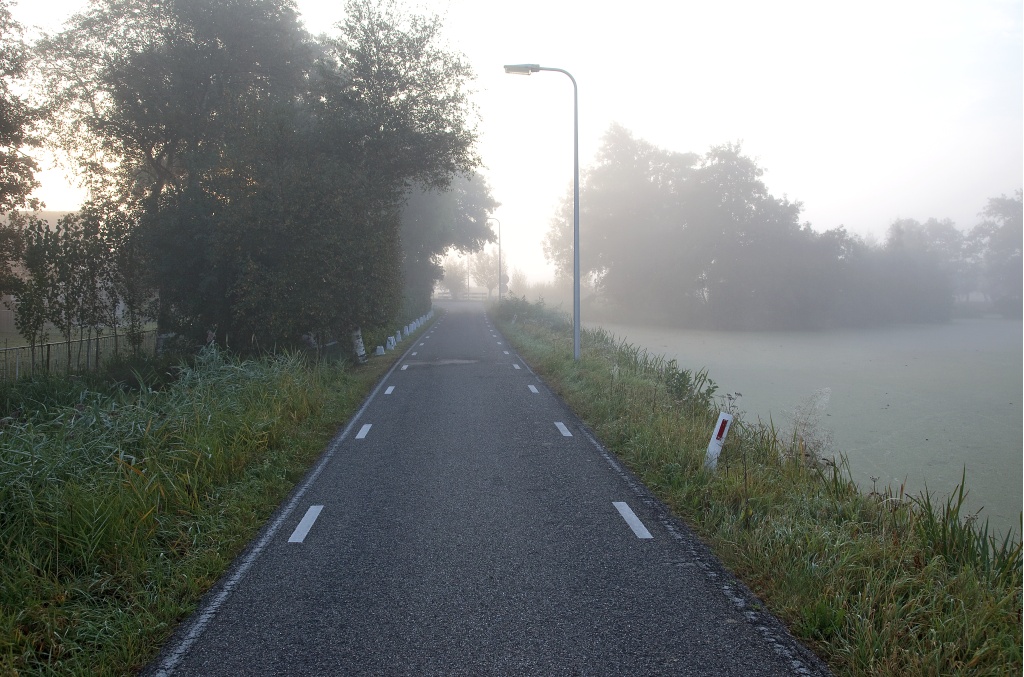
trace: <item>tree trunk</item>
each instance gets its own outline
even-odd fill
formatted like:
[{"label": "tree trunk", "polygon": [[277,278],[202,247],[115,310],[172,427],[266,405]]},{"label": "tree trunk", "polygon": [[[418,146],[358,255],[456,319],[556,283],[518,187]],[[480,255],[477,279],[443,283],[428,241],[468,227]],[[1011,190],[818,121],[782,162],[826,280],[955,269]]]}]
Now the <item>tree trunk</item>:
[{"label": "tree trunk", "polygon": [[357,327],[352,333],[353,350],[356,360],[360,364],[366,364],[368,360],[361,332],[361,328]]}]

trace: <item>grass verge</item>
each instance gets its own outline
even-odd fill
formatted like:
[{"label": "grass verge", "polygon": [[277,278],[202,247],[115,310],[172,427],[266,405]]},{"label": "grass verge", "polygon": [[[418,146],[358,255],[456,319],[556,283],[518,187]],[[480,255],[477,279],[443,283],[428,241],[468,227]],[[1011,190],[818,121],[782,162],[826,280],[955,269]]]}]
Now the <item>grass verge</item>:
[{"label": "grass verge", "polygon": [[910,498],[897,488],[862,493],[853,481],[844,460],[819,457],[816,430],[798,427],[785,433],[768,424],[736,419],[715,473],[704,469],[704,455],[720,406],[729,410],[732,399],[715,397],[715,387],[704,372],[695,373],[614,338],[604,331],[584,331],[581,361],[573,362],[569,319],[514,297],[498,307],[496,319],[506,337],[612,451],[707,542],[721,560],[751,587],[800,639],[812,646],[839,675],[1020,675],[1022,671],[1022,554],[1020,542],[1010,536],[999,538],[962,511],[964,487],[943,501],[928,494]]},{"label": "grass verge", "polygon": [[0,386],[0,647],[0,675],[131,674],[144,666],[284,499],[399,354],[397,350],[356,369],[335,361],[314,362],[296,355],[240,360],[208,348],[190,365],[177,367],[173,379],[152,370],[132,372],[133,388],[110,386],[91,379],[27,381]]}]

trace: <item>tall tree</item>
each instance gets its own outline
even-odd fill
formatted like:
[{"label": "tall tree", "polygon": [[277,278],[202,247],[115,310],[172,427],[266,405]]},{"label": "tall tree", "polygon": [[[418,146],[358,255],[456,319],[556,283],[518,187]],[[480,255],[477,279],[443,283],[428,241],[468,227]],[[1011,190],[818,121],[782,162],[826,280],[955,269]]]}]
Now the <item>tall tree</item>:
[{"label": "tall tree", "polygon": [[889,259],[885,275],[889,294],[884,303],[896,320],[905,321],[932,321],[948,319],[952,308],[954,275],[961,259],[962,235],[949,220],[931,219],[924,225],[913,219],[899,219],[890,224],[885,243],[885,252]]},{"label": "tall tree", "polygon": [[162,326],[198,334],[217,325],[229,330],[232,320],[230,293],[238,263],[232,260],[242,233],[225,228],[228,214],[240,196],[228,190],[250,180],[249,167],[231,160],[230,151],[249,148],[259,133],[257,112],[301,94],[310,57],[294,6],[279,0],[243,0],[227,3],[204,0],[97,0],[86,12],[73,16],[62,32],[41,42],[39,50],[54,113],[54,140],[82,164],[97,194],[126,201],[138,197],[142,206],[140,223],[159,290]]},{"label": "tall tree", "polygon": [[287,0],[242,0],[227,3],[208,0],[97,0],[85,11],[70,18],[63,31],[41,41],[37,47],[46,84],[53,127],[52,141],[74,156],[95,180],[108,179],[107,187],[122,193],[135,191],[151,203],[167,193],[184,190],[200,181],[204,173],[222,169],[218,161],[226,138],[239,131],[239,114],[256,100],[274,95],[285,83],[291,87],[286,95],[294,95],[306,64],[305,39],[294,5]]},{"label": "tall tree", "polygon": [[471,147],[475,138],[464,89],[469,73],[461,58],[441,48],[438,19],[404,14],[395,3],[350,2],[340,35],[316,44],[301,28],[290,0],[99,0],[41,47],[56,111],[61,111],[56,135],[84,164],[97,170],[113,166],[103,187],[116,194],[137,196],[143,206],[139,224],[159,292],[161,325],[198,336],[210,331],[263,345],[297,340],[304,332],[338,335],[358,325],[385,323],[398,312],[402,300],[401,201],[412,182],[443,188],[455,171],[470,171],[477,161]]},{"label": "tall tree", "polygon": [[999,198],[990,198],[981,215],[985,219],[972,230],[969,239],[981,263],[984,290],[991,298],[996,309],[1005,315],[1019,317],[1022,313],[1022,288],[1024,284],[1024,266],[1022,262],[1022,241],[1024,237],[1024,191],[1018,190],[1012,198],[1002,194]]},{"label": "tall tree", "polygon": [[[659,149],[615,125],[605,135],[595,166],[584,173],[581,204],[582,273],[594,281],[605,301],[620,314],[648,321],[728,329],[814,328],[834,325],[948,318],[952,302],[952,281],[959,271],[962,237],[949,221],[895,223],[884,249],[873,248],[839,228],[819,234],[800,221],[801,203],[771,195],[763,181],[764,170],[736,144],[716,145],[702,156]],[[571,202],[564,201],[545,240],[545,252],[563,275],[572,269]]]},{"label": "tall tree", "polygon": [[360,103],[355,120],[364,136],[360,173],[386,192],[403,193],[415,183],[430,188],[446,188],[454,175],[468,173],[480,163],[473,147],[476,139],[475,111],[467,96],[467,87],[473,75],[465,57],[446,48],[442,34],[443,22],[438,15],[410,13],[396,0],[348,0],[340,36],[326,43],[338,67],[339,94]]},{"label": "tall tree", "polygon": [[468,284],[469,273],[467,265],[464,262],[454,258],[450,258],[444,265],[443,283],[450,293],[452,298],[456,300],[460,299],[465,292]]},{"label": "tall tree", "polygon": [[109,328],[114,336],[114,352],[120,351],[121,328],[124,327],[131,350],[137,354],[141,347],[144,325],[151,315],[150,306],[154,294],[140,237],[134,226],[138,217],[138,206],[136,202],[119,203],[108,200],[93,200],[84,204],[78,215],[84,229],[89,235],[87,247],[97,286],[95,315],[98,324]]},{"label": "tall tree", "polygon": [[48,316],[49,263],[48,240],[50,228],[47,222],[36,215],[11,212],[9,221],[10,231],[16,234],[18,271],[16,282],[17,302],[8,306],[15,314],[15,325],[20,335],[29,342],[34,366],[36,345],[47,340],[48,334],[46,327]]},{"label": "tall tree", "polygon": [[19,266],[24,255],[25,246],[23,233],[9,221],[0,223],[0,298],[6,295],[16,293],[22,285],[22,277],[19,273]]},{"label": "tall tree", "polygon": [[22,38],[22,26],[12,18],[9,8],[9,0],[0,0],[0,214],[27,205],[30,192],[38,185],[34,177],[37,166],[35,162],[26,152],[27,148],[36,145],[37,141],[31,132],[31,127],[38,114],[14,90],[17,81],[25,75],[30,53]]},{"label": "tall tree", "polygon": [[494,234],[487,224],[487,215],[499,206],[492,197],[486,181],[478,174],[456,176],[447,190],[441,190],[418,187],[412,188],[403,208],[401,238],[403,250],[406,313],[415,316],[426,312],[435,283],[443,278],[441,260],[446,253],[453,251],[466,254],[478,251],[487,243],[496,241]]},{"label": "tall tree", "polygon": [[[468,266],[470,274],[476,284],[485,287],[488,291],[488,298],[490,298],[491,294],[498,286],[498,257],[496,249],[494,250],[481,250],[471,257],[468,261]],[[507,273],[507,269],[502,272]]]}]

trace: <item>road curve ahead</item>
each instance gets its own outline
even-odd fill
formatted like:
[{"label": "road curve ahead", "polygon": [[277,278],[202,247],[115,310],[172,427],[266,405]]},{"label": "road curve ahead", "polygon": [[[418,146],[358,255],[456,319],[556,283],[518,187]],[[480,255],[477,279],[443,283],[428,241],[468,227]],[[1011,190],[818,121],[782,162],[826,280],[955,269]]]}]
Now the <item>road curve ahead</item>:
[{"label": "road curve ahead", "polygon": [[523,364],[477,304],[451,303],[439,308],[433,323],[404,354],[310,474],[148,670],[153,675],[773,675],[825,675],[827,668],[793,639],[681,524],[600,446],[560,400]]}]

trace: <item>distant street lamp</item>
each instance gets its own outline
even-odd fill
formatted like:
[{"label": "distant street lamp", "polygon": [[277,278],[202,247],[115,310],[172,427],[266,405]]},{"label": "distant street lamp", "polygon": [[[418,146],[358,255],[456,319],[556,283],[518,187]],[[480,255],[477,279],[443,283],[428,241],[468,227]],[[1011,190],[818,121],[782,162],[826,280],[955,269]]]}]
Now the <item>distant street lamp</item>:
[{"label": "distant street lamp", "polygon": [[494,220],[498,225],[498,299],[500,304],[502,297],[502,283],[503,285],[502,277],[501,254],[501,225],[499,220],[494,217],[489,217],[485,220],[489,221]]},{"label": "distant street lamp", "polygon": [[579,247],[579,163],[578,140],[578,90],[576,80],[568,71],[559,68],[543,67],[537,64],[515,64],[504,66],[505,72],[509,74],[529,75],[535,72],[544,71],[552,71],[565,74],[572,82],[574,90],[574,239],[573,243],[574,263],[574,360],[580,361],[580,270]]}]

